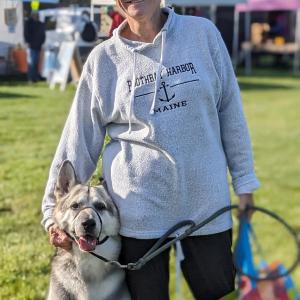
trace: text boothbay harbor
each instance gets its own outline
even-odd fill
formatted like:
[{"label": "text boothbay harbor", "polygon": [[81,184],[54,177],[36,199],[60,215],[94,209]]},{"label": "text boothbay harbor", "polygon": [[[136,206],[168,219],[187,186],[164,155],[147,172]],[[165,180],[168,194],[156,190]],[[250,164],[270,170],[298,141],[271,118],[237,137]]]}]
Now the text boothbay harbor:
[{"label": "text boothbay harbor", "polygon": [[[162,81],[160,87],[160,93],[159,100],[165,103],[164,105],[154,108],[154,114],[168,111],[187,106],[187,100],[180,101],[176,101],[176,96],[173,88],[180,85],[189,84],[200,80],[198,79],[191,79],[171,85],[166,83],[165,81]],[[189,62],[190,63],[186,63],[162,69],[161,76],[161,80],[178,74],[183,73],[189,72],[191,74],[196,74],[197,72],[195,68],[193,63]],[[135,87],[139,87],[145,85],[155,82],[157,76],[155,72],[150,74],[140,76],[136,79],[135,83]],[[134,96],[137,98],[152,94],[154,94],[154,91],[151,91],[144,94],[136,95]],[[128,80],[127,82],[129,91],[130,93],[132,89],[132,81]],[[173,103],[168,103],[173,100],[174,99]]]},{"label": "text boothbay harbor", "polygon": [[[167,78],[168,77],[182,73],[189,72],[192,74],[196,74],[197,73],[193,64],[194,63],[186,63],[184,64],[178,65],[167,68],[163,68],[161,74],[166,73]],[[143,85],[146,85],[150,83],[155,82],[156,78],[156,72],[154,72],[154,73],[143,76],[136,78],[135,87],[139,87]],[[132,82],[133,81],[129,80],[127,82],[129,90],[129,92],[131,92]]]}]

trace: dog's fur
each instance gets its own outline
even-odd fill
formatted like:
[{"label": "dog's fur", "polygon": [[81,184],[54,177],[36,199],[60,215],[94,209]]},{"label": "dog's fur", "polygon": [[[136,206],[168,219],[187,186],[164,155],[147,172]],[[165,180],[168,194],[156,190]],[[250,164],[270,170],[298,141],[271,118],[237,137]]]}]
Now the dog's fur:
[{"label": "dog's fur", "polygon": [[[95,248],[94,252],[111,260],[117,260],[120,252],[119,221],[117,209],[108,194],[104,186],[90,187],[83,185],[78,182],[72,165],[69,161],[64,161],[60,169],[55,190],[56,201],[56,205],[53,216],[56,224],[63,230],[73,236],[81,237],[88,236],[92,236],[95,240],[101,232],[100,241],[106,236],[109,236],[108,240]],[[72,249],[68,251],[58,248],[52,263],[50,285],[47,300],[95,300],[128,300],[130,298],[125,281],[125,274],[123,270],[102,261],[87,252],[81,250],[77,242],[72,242]],[[82,224],[88,220],[94,220],[94,226],[88,228]],[[83,207],[92,207],[100,214],[102,221],[102,226],[98,216],[94,209],[88,208],[81,210]]]}]

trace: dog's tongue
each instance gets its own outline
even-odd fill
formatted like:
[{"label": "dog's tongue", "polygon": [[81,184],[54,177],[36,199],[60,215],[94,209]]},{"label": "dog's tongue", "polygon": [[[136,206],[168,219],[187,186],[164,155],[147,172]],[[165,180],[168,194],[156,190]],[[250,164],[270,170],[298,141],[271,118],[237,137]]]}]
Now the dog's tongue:
[{"label": "dog's tongue", "polygon": [[91,251],[95,250],[96,246],[96,239],[87,236],[83,236],[79,238],[79,245],[81,250],[86,251]]}]

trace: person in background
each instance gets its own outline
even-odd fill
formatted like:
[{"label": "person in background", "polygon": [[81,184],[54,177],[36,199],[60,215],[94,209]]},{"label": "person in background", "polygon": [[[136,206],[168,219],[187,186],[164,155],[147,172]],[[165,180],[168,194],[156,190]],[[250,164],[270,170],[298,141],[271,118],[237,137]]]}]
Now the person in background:
[{"label": "person in background", "polygon": [[273,12],[275,13],[271,13],[269,17],[269,21],[270,29],[268,33],[268,37],[271,38],[281,37],[286,38],[287,36],[287,32],[286,27],[287,29],[287,24],[286,15],[282,12]]},{"label": "person in background", "polygon": [[108,13],[111,18],[112,18],[112,22],[111,27],[109,31],[109,36],[110,38],[113,34],[113,30],[117,28],[124,20],[125,19],[119,11],[118,9],[112,8],[111,8]]},{"label": "person in background", "polygon": [[28,71],[27,75],[29,83],[37,82],[40,78],[38,67],[40,54],[42,46],[45,41],[45,28],[44,24],[39,19],[38,11],[32,11],[31,15],[25,23],[24,30],[24,37],[25,41],[28,45],[27,61],[28,65]]},{"label": "person in background", "polygon": [[87,11],[83,11],[75,29],[75,33],[76,32],[80,33],[81,39],[86,42],[95,42],[97,39],[97,35],[98,29],[96,23],[93,21],[91,21],[91,17],[89,12]]}]

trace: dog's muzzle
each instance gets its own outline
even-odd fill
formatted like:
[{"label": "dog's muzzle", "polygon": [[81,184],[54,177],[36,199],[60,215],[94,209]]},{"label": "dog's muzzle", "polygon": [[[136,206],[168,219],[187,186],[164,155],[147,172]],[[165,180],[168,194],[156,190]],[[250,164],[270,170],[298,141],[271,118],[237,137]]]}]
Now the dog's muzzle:
[{"label": "dog's muzzle", "polygon": [[81,236],[77,236],[75,232],[74,231],[73,236],[70,237],[78,244],[79,248],[83,251],[89,252],[95,250],[96,246],[104,243],[108,238],[108,237],[103,238],[105,239],[100,240],[100,237],[102,232],[103,224],[102,219],[100,215],[93,206],[87,206],[78,210],[78,211],[74,217],[73,222],[74,223],[76,219],[82,211],[87,209],[91,209],[95,212],[98,217],[100,224],[100,228],[99,233],[97,238],[95,238],[92,234],[88,234],[93,231],[96,226],[96,221],[93,219],[89,219],[81,223],[86,233],[86,235]]}]

